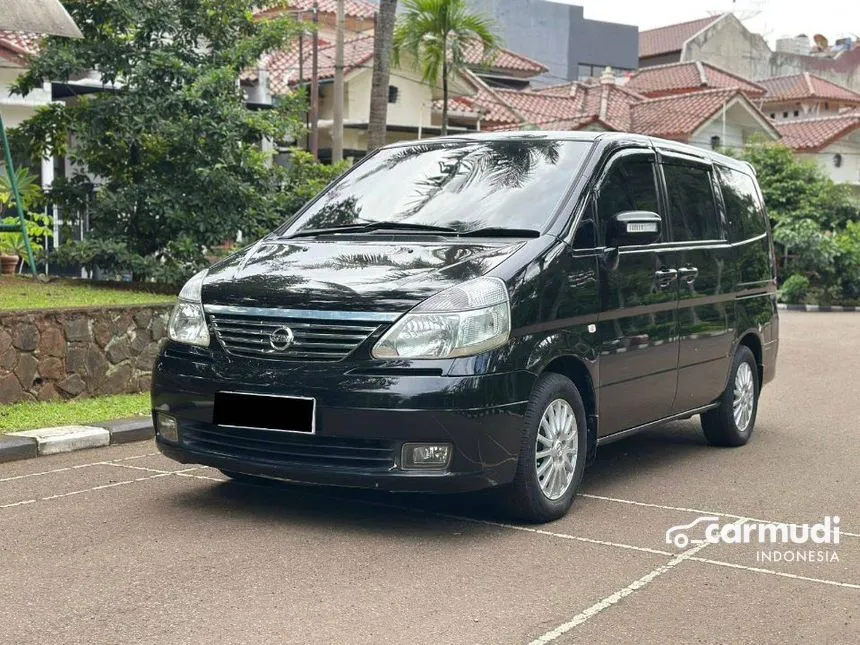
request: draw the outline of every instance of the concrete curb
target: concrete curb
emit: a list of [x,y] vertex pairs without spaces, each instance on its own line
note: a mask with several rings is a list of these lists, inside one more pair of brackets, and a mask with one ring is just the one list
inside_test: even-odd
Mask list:
[[0,434],[0,463],[32,458],[39,456],[70,452],[87,449],[150,439],[155,436],[151,418],[145,418],[123,419],[100,423],[90,426],[67,426],[37,429],[10,434]]
[[860,312],[860,307],[856,306],[835,306],[813,305],[806,305],[784,304],[778,304],[778,309],[792,311],[817,312],[843,312],[847,313],[856,312]]

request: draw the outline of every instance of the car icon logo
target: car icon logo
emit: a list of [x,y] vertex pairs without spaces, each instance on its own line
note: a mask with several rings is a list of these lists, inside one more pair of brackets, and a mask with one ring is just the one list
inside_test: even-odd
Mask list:
[[289,327],[283,326],[272,332],[269,337],[269,343],[273,350],[282,352],[288,349],[294,342],[294,336],[293,332]]
[[674,526],[666,531],[665,540],[666,544],[671,544],[680,549],[684,549],[690,544],[703,544],[709,540],[703,539],[691,539],[687,534],[688,530],[705,523],[709,524],[720,521],[718,517],[710,516],[702,516],[688,524]]

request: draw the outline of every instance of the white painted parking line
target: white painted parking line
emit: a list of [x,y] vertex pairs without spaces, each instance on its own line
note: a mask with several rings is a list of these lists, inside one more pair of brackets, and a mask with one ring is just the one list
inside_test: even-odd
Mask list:
[[160,454],[157,451],[153,453],[149,453],[120,458],[114,460],[94,462],[59,468],[33,473],[24,474],[10,477],[0,478],[0,483],[4,482],[24,479],[34,477],[66,472],[98,465],[106,465],[143,458]]
[[838,581],[803,576],[764,568],[754,567],[723,561],[697,557],[690,557],[689,560],[707,564],[743,570],[793,579],[853,589],[860,589],[860,584],[856,584]]
[[[574,541],[664,556],[673,556],[672,552],[622,543],[600,540],[541,529],[424,510],[395,504],[343,498],[337,498],[343,501],[369,506],[375,506],[435,516],[473,524],[480,524]],[[153,473],[154,474],[132,480],[113,483],[82,490],[2,505],[0,509],[25,505],[114,487],[174,475],[180,477],[216,482],[235,481],[225,477],[191,474],[201,466],[176,471],[169,471],[121,463],[159,453],[153,453],[109,461],[86,464],[79,466],[106,465]],[[784,572],[698,557],[694,554],[708,544],[701,544],[675,557],[670,562],[679,559],[744,570],[752,572],[847,588],[860,589],[860,585],[838,581],[796,575]],[[642,503],[590,495],[582,496],[663,509],[707,513],[699,510]],[[608,607],[637,589],[633,589],[611,602],[607,599],[623,592],[623,589],[586,610],[569,622],[573,621],[604,602],[609,602]],[[737,517],[726,514],[710,513],[743,521],[754,521],[749,518]],[[257,487],[251,482],[236,482],[244,486]],[[59,472],[75,469],[71,467],[57,470]],[[662,567],[673,568],[677,563],[669,567],[668,563]],[[627,587],[636,586],[638,580]],[[589,615],[577,625],[588,619]],[[538,640],[533,642],[551,642]],[[647,578],[652,572],[642,578]]]
[[[785,523],[790,524],[790,522],[778,522],[771,520],[766,520],[738,515],[707,510],[649,503],[584,493],[580,493],[578,496],[585,498],[650,508],[654,508],[664,510],[679,511],[693,513],[700,515],[705,515],[721,517],[729,519],[747,519],[759,523]],[[845,531],[840,528],[840,536],[860,538],[860,533],[849,532]]]
[[[37,498],[30,499],[17,502],[0,505],[0,509],[6,509],[38,502],[49,501],[101,490],[122,486],[167,476],[175,473],[172,472],[163,472],[141,477],[131,480],[115,482],[84,489]],[[194,467],[186,470],[176,472],[186,472],[200,468]]]
[[615,605],[625,598],[645,587],[655,579],[671,570],[709,545],[709,543],[702,543],[674,557],[665,564],[661,565],[625,587],[606,597],[576,615],[568,621],[549,631],[532,641],[528,645],[544,645],[556,640],[566,633],[607,609]]
[[184,477],[220,482],[231,481],[225,477],[213,477],[201,475],[195,475],[189,474],[189,471],[194,469],[175,471],[168,471],[147,467],[135,466],[127,464],[115,463],[106,463],[105,465],[115,466],[130,469],[152,472],[162,474],[173,474]]
[[472,523],[483,524],[503,528],[549,536],[556,538],[624,549],[664,556],[670,556],[674,555],[672,552],[645,547],[590,538],[545,530],[527,526],[522,526],[486,520],[472,518],[442,513],[431,513],[437,516]]

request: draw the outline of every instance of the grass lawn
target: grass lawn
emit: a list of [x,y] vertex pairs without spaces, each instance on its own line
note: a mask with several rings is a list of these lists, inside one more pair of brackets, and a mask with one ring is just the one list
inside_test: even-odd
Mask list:
[[90,283],[84,281],[59,279],[48,282],[41,282],[28,277],[14,276],[1,276],[0,281],[0,311],[73,307],[160,304],[173,302],[176,298],[167,295],[127,289],[117,289]]
[[47,427],[69,425],[80,425],[129,417],[149,415],[151,411],[149,393],[142,394],[106,396],[76,401],[61,401],[41,403],[19,403],[0,406],[0,433]]

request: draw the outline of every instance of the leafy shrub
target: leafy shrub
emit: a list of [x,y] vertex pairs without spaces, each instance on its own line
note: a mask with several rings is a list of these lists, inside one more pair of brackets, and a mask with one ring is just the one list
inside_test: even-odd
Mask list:
[[789,304],[803,304],[807,297],[810,287],[810,281],[806,276],[799,274],[794,274],[785,281],[780,292],[781,300]]

